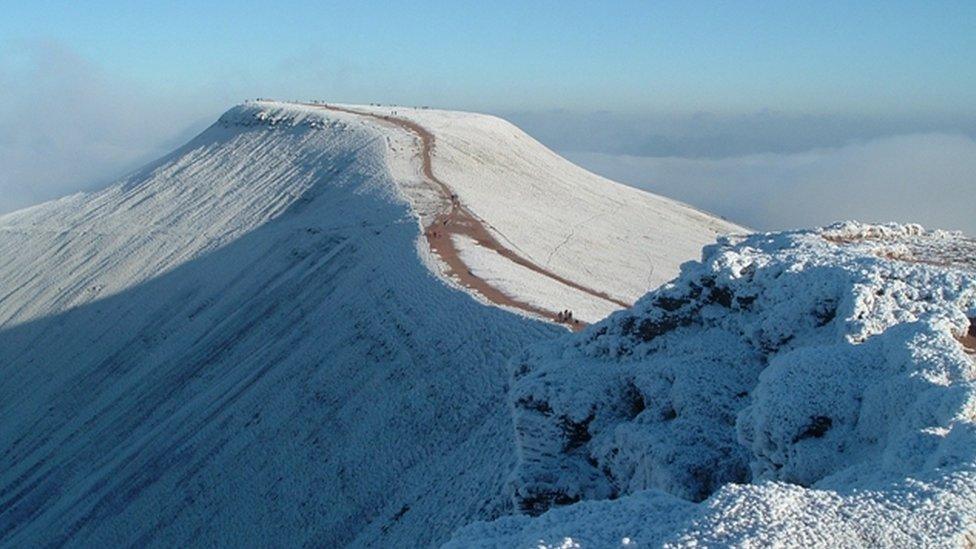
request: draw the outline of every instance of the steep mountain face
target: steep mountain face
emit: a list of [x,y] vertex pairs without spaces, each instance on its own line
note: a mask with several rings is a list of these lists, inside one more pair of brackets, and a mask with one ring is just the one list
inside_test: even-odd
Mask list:
[[924,231],[916,226],[869,226],[847,223],[821,230],[731,238],[705,249],[702,262],[686,264],[676,280],[584,332],[531,346],[513,361],[511,393],[520,458],[513,476],[514,499],[524,514],[462,529],[453,546],[575,546],[729,544],[756,546],[923,546],[971,543],[976,506],[976,242],[957,234]]
[[[424,170],[418,133],[376,117],[321,107],[258,102],[234,108],[188,145],[102,192],[78,195],[0,217],[0,481],[0,546],[75,545],[427,545],[445,540],[458,526],[514,512],[506,482],[516,458],[506,394],[506,362],[526,344],[558,336],[565,328],[484,304],[492,300],[454,279],[425,237],[446,202]],[[620,305],[566,286],[565,280],[596,287],[613,278],[612,294],[630,300],[642,286],[625,280],[650,267],[647,256],[633,256],[619,243],[607,251],[593,245],[592,234],[605,235],[655,221],[639,213],[671,211],[689,227],[661,217],[661,231],[689,241],[660,257],[662,273],[688,258],[681,255],[728,225],[683,207],[619,188],[606,199],[603,186],[585,193],[588,174],[562,166],[560,188],[545,194],[552,177],[537,171],[559,162],[533,141],[519,152],[524,135],[489,117],[411,111],[433,131],[433,172],[458,188],[446,207],[471,209],[494,240],[525,253],[534,268],[530,284],[524,270],[478,241],[458,242],[472,271],[495,290],[515,293],[541,307],[586,310],[589,320]],[[488,147],[454,162],[466,145],[448,131],[479,134],[479,124],[504,127],[508,135],[494,134],[468,145]],[[471,158],[485,155],[485,180],[460,179]],[[575,204],[569,217],[526,201],[548,199]],[[574,219],[585,217],[604,232],[582,231]],[[536,177],[549,178],[530,193],[523,192]],[[504,195],[504,212],[489,205]],[[578,239],[595,252],[581,256]]]

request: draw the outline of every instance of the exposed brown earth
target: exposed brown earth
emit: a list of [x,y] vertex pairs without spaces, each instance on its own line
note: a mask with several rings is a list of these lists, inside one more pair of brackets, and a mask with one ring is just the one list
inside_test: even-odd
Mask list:
[[958,338],[966,351],[971,354],[976,354],[976,318],[969,318],[970,323],[966,334]]
[[505,293],[474,274],[462,260],[453,237],[455,235],[467,237],[474,240],[480,246],[492,250],[516,264],[538,273],[569,287],[623,307],[629,308],[630,304],[567,279],[521,256],[499,242],[487,227],[485,222],[463,205],[450,187],[433,173],[432,162],[432,151],[435,139],[428,130],[415,122],[397,117],[358,111],[332,105],[314,104],[312,106],[371,118],[400,127],[416,135],[419,139],[423,174],[443,202],[441,211],[424,231],[430,249],[447,265],[446,274],[467,288],[475,291],[494,304],[516,309],[560,323],[569,325],[574,330],[582,329],[587,323],[571,318],[567,321],[564,313],[551,311],[519,300]]
[[851,237],[840,237],[832,235],[823,235],[824,240],[840,246],[865,242],[878,243],[877,249],[873,250],[873,254],[881,258],[896,261],[976,271],[976,240],[969,238],[961,238],[950,240],[919,238]]

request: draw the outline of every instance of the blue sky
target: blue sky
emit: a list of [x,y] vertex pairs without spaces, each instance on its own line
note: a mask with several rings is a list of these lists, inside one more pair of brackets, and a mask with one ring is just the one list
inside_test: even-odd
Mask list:
[[973,113],[976,103],[976,2],[886,2],[630,2],[513,2],[248,2],[9,2],[0,21],[0,46],[15,50],[21,45],[48,40],[74,52],[115,77],[170,97],[187,97],[216,104],[253,96],[320,97],[349,101],[420,103],[484,110],[543,109],[613,110],[624,112],[688,112],[739,113],[766,109],[783,112],[884,114]]

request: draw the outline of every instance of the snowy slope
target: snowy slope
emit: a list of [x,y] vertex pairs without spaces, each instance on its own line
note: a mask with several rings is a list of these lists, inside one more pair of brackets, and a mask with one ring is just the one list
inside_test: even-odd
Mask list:
[[[529,259],[573,281],[583,282],[628,303],[677,275],[680,263],[697,257],[702,246],[713,242],[719,234],[745,232],[742,228],[672,200],[646,193],[592,174],[562,158],[505,120],[481,114],[397,107],[346,107],[415,121],[434,134],[433,169],[475,214],[487,221],[500,240]],[[550,283],[547,294],[556,294],[563,304],[588,321],[597,321],[621,306],[602,300],[595,301],[562,285]],[[477,250],[467,241],[461,248],[478,257],[478,265],[487,270],[502,273],[514,269],[503,257]],[[504,291],[531,301],[540,299],[537,286],[521,282],[519,276],[500,281]]]
[[487,306],[443,283],[424,263],[419,226],[402,188],[418,175],[414,163],[398,163],[391,151],[412,146],[410,139],[355,116],[270,104],[250,104],[230,110],[220,121],[180,150],[102,192],[73,196],[0,218],[0,528],[0,546],[249,545],[426,544],[446,540],[452,530],[476,518],[489,519],[512,510],[503,484],[515,460],[504,388],[506,359],[524,344],[564,330]]
[[916,226],[869,226],[847,223],[816,231],[760,235],[727,240],[705,249],[702,262],[685,264],[680,278],[583,332],[533,346],[513,362],[511,395],[520,458],[511,482],[521,515],[469,526],[458,533],[451,546],[690,546],[694,545],[799,546],[956,546],[974,541],[976,494],[976,242],[957,234],[924,231]]

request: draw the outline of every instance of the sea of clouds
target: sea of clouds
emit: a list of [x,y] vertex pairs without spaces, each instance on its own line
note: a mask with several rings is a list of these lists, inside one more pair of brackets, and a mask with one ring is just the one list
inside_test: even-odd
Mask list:
[[565,153],[571,160],[601,175],[688,203],[759,230],[775,230],[828,224],[834,221],[854,219],[872,222],[898,221],[920,223],[928,227],[960,230],[976,236],[976,219],[971,208],[976,195],[976,140],[964,134],[926,133],[884,137],[840,146],[793,153],[762,153],[720,158],[694,158],[617,155],[601,153]]

